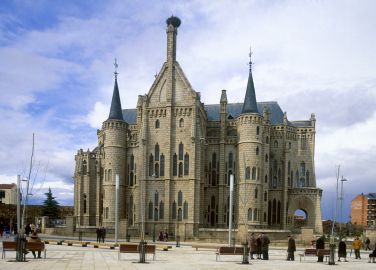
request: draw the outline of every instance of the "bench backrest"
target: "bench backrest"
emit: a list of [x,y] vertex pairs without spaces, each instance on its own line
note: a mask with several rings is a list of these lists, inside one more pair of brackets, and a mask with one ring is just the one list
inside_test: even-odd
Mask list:
[[26,245],[26,249],[33,251],[43,251],[45,249],[45,245],[44,242],[27,242]]
[[315,249],[305,249],[304,254],[307,255],[316,255],[317,254],[317,250]]
[[119,251],[122,252],[138,252],[138,245],[126,244],[120,244],[119,247]]
[[156,250],[156,246],[154,245],[146,245],[145,248],[145,252],[148,253],[155,253]]
[[17,248],[17,242],[13,241],[4,241],[3,244],[3,249],[14,250],[18,249]]
[[319,249],[317,254],[320,256],[330,255],[330,250],[328,249]]
[[219,248],[219,253],[222,254],[242,254],[243,252],[243,248],[241,247],[233,247],[223,246]]

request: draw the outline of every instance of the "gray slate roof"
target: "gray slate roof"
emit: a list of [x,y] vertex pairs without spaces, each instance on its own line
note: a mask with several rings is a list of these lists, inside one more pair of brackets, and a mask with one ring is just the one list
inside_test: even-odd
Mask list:
[[257,113],[261,111],[258,111],[258,106],[256,101],[256,97],[253,79],[252,75],[251,68],[250,69],[247,86],[245,97],[242,109],[242,113]]
[[[274,125],[283,123],[283,113],[278,103],[274,101],[270,102],[258,102],[257,105],[258,111],[261,115],[265,107],[268,108],[270,112],[270,119],[272,124]],[[220,104],[210,104],[208,105],[204,105],[209,121],[220,121]],[[242,111],[243,103],[228,103],[227,106],[228,116],[234,118],[238,117]],[[137,118],[137,109],[125,109],[121,112],[123,112],[123,117],[126,122],[130,124],[136,124]]]
[[368,193],[370,194],[366,195],[369,199],[376,199],[376,193]]
[[108,119],[120,120],[124,120],[123,119],[121,104],[117,80],[115,77],[115,81],[113,93],[109,117]]

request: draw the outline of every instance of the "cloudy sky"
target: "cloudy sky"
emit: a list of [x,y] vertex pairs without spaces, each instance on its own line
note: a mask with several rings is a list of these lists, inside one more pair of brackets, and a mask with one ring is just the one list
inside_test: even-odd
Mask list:
[[277,101],[291,120],[305,120],[314,112],[317,119],[316,152],[315,158],[317,183],[323,190],[323,218],[331,218],[335,201],[336,173],[339,163],[341,167],[340,175],[348,179],[344,186],[344,219],[349,217],[350,199],[360,193],[376,192],[375,179],[376,141],[373,136],[376,129],[376,66],[375,1],[229,1],[92,1],[2,0],[0,4],[0,124],[2,128],[0,134],[0,183],[16,182],[16,174],[27,175],[32,143],[32,133],[35,133],[35,164],[33,176],[32,202],[41,202],[45,197],[43,193],[50,187],[61,204],[73,204],[73,186],[74,154],[79,149],[93,149],[96,144],[96,131],[108,115],[113,86],[113,61],[116,56],[119,66],[119,85],[123,108],[135,108],[138,94],[146,94],[166,58],[165,19],[172,14],[181,18],[182,24],[179,29],[177,58],[195,90],[201,92],[202,101],[207,104],[219,103],[221,89],[227,89],[229,102],[243,102],[246,85],[250,44],[253,52],[253,74],[258,101]]

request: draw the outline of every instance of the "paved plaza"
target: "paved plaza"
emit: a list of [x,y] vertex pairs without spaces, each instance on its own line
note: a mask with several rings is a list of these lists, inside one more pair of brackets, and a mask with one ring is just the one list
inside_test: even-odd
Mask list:
[[308,257],[300,263],[298,254],[304,249],[297,249],[295,261],[286,261],[286,250],[282,248],[271,247],[269,261],[257,260],[250,260],[250,265],[241,265],[242,257],[237,255],[231,256],[221,256],[220,261],[216,261],[215,250],[203,249],[197,251],[189,245],[191,243],[182,243],[181,247],[177,248],[173,245],[172,249],[168,251],[157,250],[155,262],[152,259],[152,255],[148,255],[146,264],[138,264],[139,254],[121,254],[121,261],[118,260],[118,249],[84,247],[50,244],[46,245],[47,249],[47,259],[34,259],[30,252],[27,256],[27,262],[14,262],[15,256],[15,252],[7,252],[5,259],[0,260],[0,269],[19,270],[29,270],[33,269],[40,270],[63,270],[93,269],[104,270],[109,269],[113,270],[122,269],[169,269],[173,270],[194,269],[272,269],[287,270],[302,269],[306,270],[313,269],[376,269],[376,264],[368,263],[368,253],[362,252],[362,260],[355,260],[353,253],[348,262],[336,262],[336,266],[331,266],[326,263],[320,263],[316,262],[316,257]]

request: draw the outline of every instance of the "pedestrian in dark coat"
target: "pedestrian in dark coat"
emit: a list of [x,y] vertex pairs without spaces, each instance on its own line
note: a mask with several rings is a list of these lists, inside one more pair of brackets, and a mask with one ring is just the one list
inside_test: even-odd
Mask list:
[[[316,247],[317,251],[319,249],[325,249],[325,245],[324,236],[321,236],[321,237],[317,239],[316,243]],[[318,261],[316,262],[323,262],[323,256],[318,256]]]
[[250,253],[251,259],[254,259],[254,255],[257,253],[257,241],[254,233],[252,233],[249,238],[248,240],[248,244],[250,249]]
[[101,237],[102,239],[101,232],[101,228],[97,228],[96,231],[97,238],[97,242],[101,242]]
[[102,226],[101,232],[102,242],[104,243],[105,242],[106,234],[106,229],[103,227]]
[[264,233],[262,233],[261,240],[261,245],[262,259],[265,260],[269,260],[268,251],[269,246],[270,242],[270,241],[266,234]]
[[288,247],[287,251],[288,253],[287,260],[295,261],[294,260],[294,253],[296,250],[295,240],[294,240],[292,236],[289,235],[288,238]]
[[257,259],[261,259],[261,234],[257,237],[256,242],[256,247]]
[[340,263],[342,257],[343,258],[345,259],[345,262],[347,262],[346,255],[347,257],[347,253],[346,249],[347,247],[345,242],[341,239],[339,243],[338,250],[338,260]]
[[25,233],[28,237],[31,232],[32,232],[30,224],[27,224],[25,227]]

